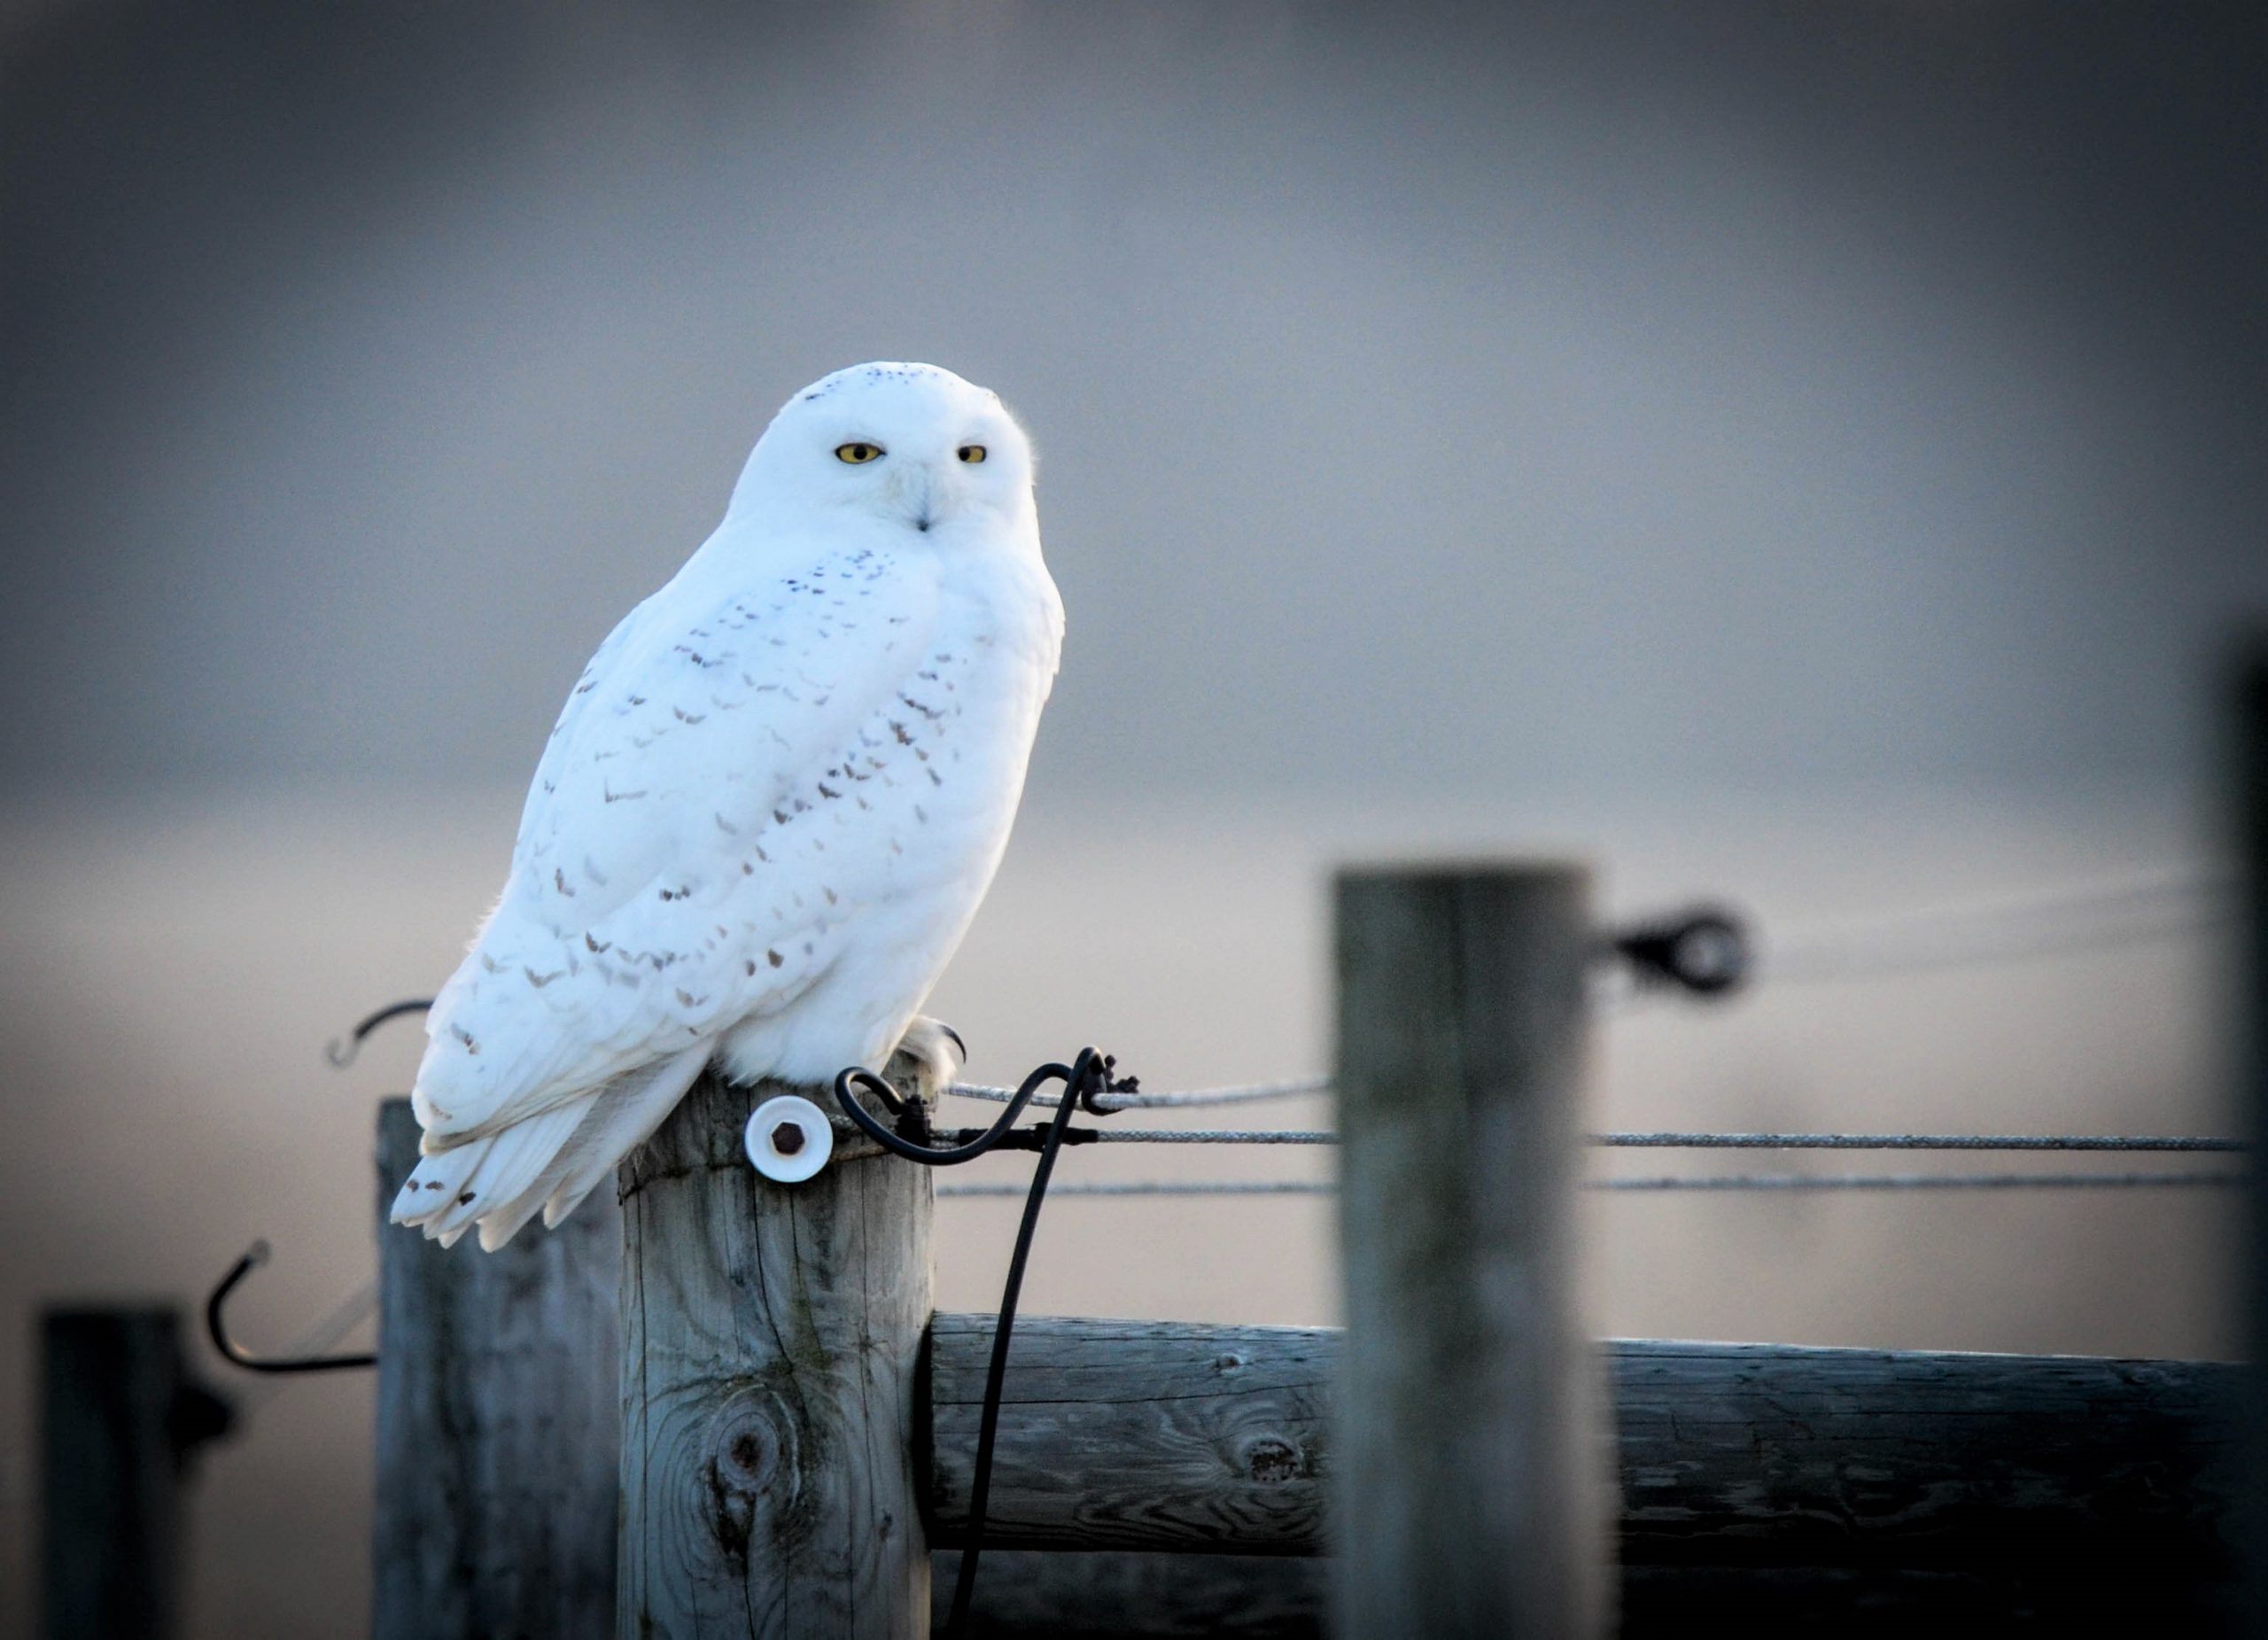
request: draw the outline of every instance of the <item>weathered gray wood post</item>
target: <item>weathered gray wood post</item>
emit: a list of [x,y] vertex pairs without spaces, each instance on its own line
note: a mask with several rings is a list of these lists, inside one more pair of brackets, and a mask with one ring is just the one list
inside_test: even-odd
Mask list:
[[1339,1563],[1334,1596],[1339,1633],[1353,1637],[1579,1636],[1603,1632],[1611,1605],[1610,1442],[1598,1360],[1577,1323],[1573,1254],[1588,959],[1593,944],[1584,873],[1569,866],[1346,872],[1337,882],[1338,1063],[1347,1330],[1332,1527]]
[[185,1482],[194,1448],[229,1428],[229,1405],[187,1377],[182,1356],[178,1314],[169,1308],[50,1310],[42,1317],[43,1626],[50,1640],[166,1640],[178,1632]]
[[812,1181],[786,1186],[759,1178],[743,1153],[743,1128],[756,1104],[781,1092],[801,1092],[831,1111],[831,1093],[768,1084],[735,1088],[705,1077],[623,1169],[623,1444],[617,1634],[625,1640],[664,1636],[917,1636],[929,1632],[930,1572],[917,1466],[919,1366],[932,1305],[930,1170],[882,1154],[838,1120],[834,1160]]
[[611,1193],[601,1190],[553,1232],[532,1225],[493,1255],[464,1245],[449,1250],[384,1220],[394,1193],[416,1162],[419,1130],[406,1098],[383,1104],[377,1128],[380,1302],[373,1630],[377,1640],[485,1640],[500,1635],[597,1640],[613,1632],[618,1442],[619,1215]]

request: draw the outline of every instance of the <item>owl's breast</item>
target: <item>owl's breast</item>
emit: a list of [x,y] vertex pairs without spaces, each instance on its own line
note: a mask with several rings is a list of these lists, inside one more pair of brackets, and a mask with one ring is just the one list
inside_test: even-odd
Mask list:
[[[892,682],[819,775],[787,797],[776,815],[781,859],[818,884],[817,895],[788,893],[785,918],[810,917],[810,926],[764,948],[763,964],[783,959],[782,979],[808,973],[812,982],[792,1011],[757,1008],[729,1034],[724,1058],[735,1075],[824,1078],[843,1064],[885,1055],[959,943],[1000,861],[1015,817],[1037,724],[1054,672],[1061,631],[1060,607],[1043,571],[1037,576],[949,579],[916,644],[911,624],[880,641],[893,646]],[[766,863],[749,877],[746,898],[759,919],[783,915],[773,868]]]

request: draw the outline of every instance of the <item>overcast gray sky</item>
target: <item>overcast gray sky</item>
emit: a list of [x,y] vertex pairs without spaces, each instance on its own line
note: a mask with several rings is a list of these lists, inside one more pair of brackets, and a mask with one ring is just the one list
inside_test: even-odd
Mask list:
[[1439,791],[1906,780],[2180,781],[2202,758],[2204,672],[2237,616],[2268,607],[2262,34],[2256,11],[2056,5],[1650,8],[1507,17],[1498,7],[666,6],[480,6],[61,4],[27,14],[0,59],[0,482],[8,559],[0,616],[0,768],[15,789],[320,780],[518,782],[589,648],[700,540],[768,412],[802,382],[862,357],[924,357],[994,386],[1023,412],[1043,451],[1043,524],[1071,630],[1034,789]]

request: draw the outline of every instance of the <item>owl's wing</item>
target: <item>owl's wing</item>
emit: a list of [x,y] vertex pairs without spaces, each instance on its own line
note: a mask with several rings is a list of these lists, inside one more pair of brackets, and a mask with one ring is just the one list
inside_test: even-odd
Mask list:
[[525,800],[516,840],[516,850],[525,847],[532,827],[547,809],[584,724],[593,711],[591,702],[617,664],[622,651],[631,644],[639,626],[663,595],[658,593],[640,602],[622,618],[600,643],[570,692],[547,742]]
[[908,699],[939,612],[934,565],[868,552],[750,589],[708,595],[672,582],[616,630],[574,688],[530,794],[506,891],[467,958],[435,1001],[414,1099],[430,1154],[547,1113],[642,1066],[679,1055],[739,1020],[786,1007],[826,970],[829,929],[850,913],[850,850],[827,858],[819,816],[869,806],[858,781],[905,779],[927,754],[898,719],[921,724]]

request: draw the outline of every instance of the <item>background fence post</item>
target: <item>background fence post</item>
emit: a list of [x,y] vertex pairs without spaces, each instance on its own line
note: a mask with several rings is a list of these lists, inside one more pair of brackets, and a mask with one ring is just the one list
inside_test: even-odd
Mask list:
[[179,1632],[184,1485],[194,1449],[229,1426],[229,1405],[184,1374],[177,1312],[168,1307],[51,1310],[42,1317],[43,1623],[49,1640],[165,1640]]
[[373,1625],[376,1640],[483,1640],[501,1635],[599,1640],[613,1632],[618,1443],[619,1213],[611,1191],[600,1189],[554,1232],[532,1225],[493,1255],[463,1243],[450,1250],[384,1220],[394,1193],[416,1162],[419,1128],[405,1098],[381,1106],[377,1137],[380,1305]]
[[617,1635],[630,1640],[661,1635],[916,1637],[930,1630],[929,1568],[916,1447],[923,1436],[916,1389],[932,1304],[930,1170],[882,1154],[839,1122],[833,1161],[812,1181],[786,1186],[760,1178],[742,1151],[744,1124],[757,1102],[784,1091],[801,1092],[831,1110],[831,1092],[767,1084],[734,1088],[705,1077],[623,1169],[623,1443]]
[[1342,1147],[1341,1234],[1348,1328],[1332,1512],[1338,1631],[1348,1636],[1579,1636],[1603,1633],[1610,1612],[1609,1442],[1599,1362],[1575,1315],[1573,1255],[1587,969],[1593,944],[1584,872],[1570,866],[1347,872],[1337,881],[1338,1088]]

